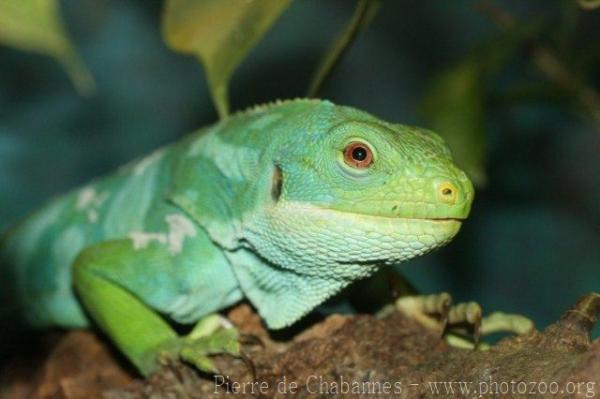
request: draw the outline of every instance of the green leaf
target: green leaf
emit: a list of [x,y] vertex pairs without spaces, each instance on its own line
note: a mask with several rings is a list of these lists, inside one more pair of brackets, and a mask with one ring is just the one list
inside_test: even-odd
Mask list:
[[433,80],[423,102],[423,110],[428,121],[433,129],[444,137],[451,149],[457,165],[465,171],[477,186],[485,185],[486,180],[485,167],[485,143],[484,112],[485,90],[484,71],[476,58],[470,58],[446,71]]
[[63,65],[78,91],[83,94],[88,94],[94,91],[94,82],[93,78],[82,61],[77,55],[68,37],[60,16],[60,10],[57,0],[0,0],[0,43],[23,50],[44,54],[55,58]]
[[600,0],[578,0],[579,5],[583,8],[589,10],[594,9],[600,7]]
[[198,57],[204,67],[212,97],[220,117],[225,117],[229,111],[229,104],[227,90],[229,80],[235,69],[247,54],[290,3],[290,0],[167,0],[162,18],[162,30],[165,41],[172,49],[180,52],[193,54]]

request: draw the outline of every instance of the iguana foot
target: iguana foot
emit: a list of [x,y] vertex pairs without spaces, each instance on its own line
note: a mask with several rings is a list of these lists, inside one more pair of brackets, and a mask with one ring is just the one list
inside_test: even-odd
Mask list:
[[[402,297],[395,302],[394,308],[428,328],[439,331],[444,334],[446,341],[452,346],[461,348],[486,349],[490,346],[484,343],[480,344],[480,337],[499,332],[507,332],[522,335],[532,330],[534,326],[532,321],[521,315],[496,312],[482,318],[482,308],[475,302],[468,302],[452,305],[452,298],[447,292],[438,294]],[[385,314],[386,310],[381,313]]]
[[180,337],[163,345],[156,351],[159,363],[165,364],[174,359],[179,359],[192,365],[200,371],[213,374],[218,373],[218,370],[211,356],[222,354],[226,354],[246,360],[242,354],[239,339],[239,334],[236,328],[225,318],[217,314],[212,314],[201,319],[191,331],[190,333],[185,336]]
[[480,336],[481,316],[482,312],[480,306],[474,302],[460,303],[456,305],[452,305],[452,297],[446,292],[438,294],[413,296],[408,296],[402,297],[396,301],[395,308],[409,317],[416,320],[427,328],[438,330],[442,333],[449,329],[470,327],[472,331],[474,340],[477,342]]

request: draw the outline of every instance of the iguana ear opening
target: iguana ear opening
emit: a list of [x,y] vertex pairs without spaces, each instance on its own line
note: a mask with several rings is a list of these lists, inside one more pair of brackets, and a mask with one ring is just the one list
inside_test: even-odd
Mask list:
[[169,201],[179,207],[191,217],[207,231],[212,240],[224,248],[232,250],[238,248],[241,231],[239,216],[234,212],[236,193],[240,189],[235,184],[241,184],[225,177],[212,160],[201,156],[187,156],[177,161],[173,171],[171,187],[167,195]]
[[271,196],[274,202],[278,202],[282,192],[283,184],[283,174],[281,169],[278,165],[274,165],[273,175],[272,177]]

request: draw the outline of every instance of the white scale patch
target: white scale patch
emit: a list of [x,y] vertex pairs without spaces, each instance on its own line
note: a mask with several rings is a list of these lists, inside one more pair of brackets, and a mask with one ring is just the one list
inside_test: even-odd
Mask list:
[[192,222],[184,216],[177,214],[167,215],[166,219],[165,219],[169,226],[169,237],[168,235],[169,250],[171,254],[176,254],[182,251],[184,241],[187,236],[192,237],[196,236],[196,231]]
[[146,232],[140,231],[130,233],[129,237],[133,242],[133,246],[135,250],[145,249],[151,242],[155,242],[168,246],[169,254],[176,255],[182,251],[184,242],[187,237],[195,237],[197,233],[193,223],[189,219],[182,215],[178,214],[172,214],[166,216],[165,220],[169,227],[169,233]]
[[94,209],[92,209],[87,212],[87,217],[89,222],[91,223],[95,223],[98,221],[99,217],[98,212]]
[[260,150],[249,147],[237,146],[223,140],[218,133],[223,126],[219,125],[208,132],[193,144],[187,153],[187,157],[203,156],[211,160],[223,175],[232,180],[242,180],[246,178],[244,172],[246,165],[251,164],[255,164],[260,155]]
[[140,175],[144,173],[146,169],[154,163],[160,160],[164,154],[164,149],[160,149],[155,151],[151,154],[140,160],[134,167],[133,171],[134,175]]
[[155,241],[164,245],[167,241],[167,236],[162,233],[135,232],[131,232],[129,235],[133,242],[133,246],[135,250],[145,249],[151,242]]
[[283,117],[283,115],[278,113],[268,113],[258,118],[257,119],[250,123],[249,128],[252,129],[264,129],[266,128]]
[[80,191],[77,201],[76,206],[77,210],[86,212],[87,218],[90,223],[95,223],[98,221],[99,217],[97,209],[108,199],[109,195],[108,192],[98,193],[95,188],[91,187],[86,187]]

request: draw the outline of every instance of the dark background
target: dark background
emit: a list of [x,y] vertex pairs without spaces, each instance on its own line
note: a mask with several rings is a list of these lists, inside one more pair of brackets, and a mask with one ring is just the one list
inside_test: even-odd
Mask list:
[[[450,291],[457,300],[477,300],[487,311],[498,310],[527,314],[541,327],[554,320],[582,294],[600,289],[600,128],[568,94],[560,91],[530,61],[531,42],[518,46],[487,84],[485,123],[487,185],[478,189],[472,215],[454,242],[442,250],[399,267],[422,292]],[[108,172],[128,161],[216,119],[200,65],[193,57],[173,53],[162,43],[159,24],[162,1],[72,0],[61,2],[66,23],[78,50],[97,81],[96,95],[86,98],[77,94],[61,67],[52,59],[0,46],[0,228],[4,228],[55,195]],[[420,109],[421,101],[433,78],[502,33],[471,1],[387,1],[368,29],[362,33],[320,94],[337,103],[355,106],[391,121],[430,126]],[[243,64],[232,80],[231,95],[234,110],[279,98],[304,96],[311,74],[331,40],[349,18],[355,3],[341,0],[296,0]],[[600,11],[581,11],[573,1],[538,0],[526,1],[497,1],[523,25],[542,21],[534,41],[548,44],[571,69],[592,89],[600,87]]]

